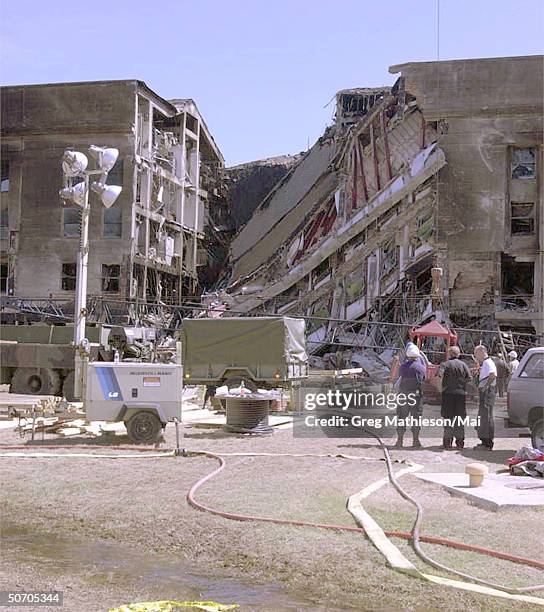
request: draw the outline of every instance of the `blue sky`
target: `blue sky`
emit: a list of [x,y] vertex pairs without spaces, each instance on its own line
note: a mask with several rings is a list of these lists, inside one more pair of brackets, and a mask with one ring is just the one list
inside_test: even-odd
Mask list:
[[[392,84],[396,78],[388,73],[388,66],[409,61],[437,60],[437,0],[389,0],[386,4],[370,0],[162,0],[158,2],[135,0],[96,0],[86,3],[74,1],[0,0],[1,13],[0,38],[0,79],[2,84],[34,83],[139,78],[164,98],[194,98],[229,165],[260,158],[302,151],[319,136],[332,117],[333,103],[324,108],[339,88]],[[544,40],[544,0],[440,0],[440,59],[541,54]]]

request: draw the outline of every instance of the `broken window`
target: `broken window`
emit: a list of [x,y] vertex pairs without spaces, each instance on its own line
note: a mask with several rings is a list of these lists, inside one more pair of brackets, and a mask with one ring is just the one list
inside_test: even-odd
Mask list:
[[299,285],[295,284],[278,296],[279,300],[279,307],[284,305],[297,299],[298,299],[299,291],[298,286]]
[[77,267],[75,263],[66,263],[62,264],[61,277],[61,289],[65,291],[75,291],[76,285],[76,273]]
[[418,241],[418,246],[424,243],[429,242],[432,237],[434,233],[434,215],[432,210],[430,210],[418,217],[417,222],[417,226],[416,233]]
[[8,265],[6,264],[1,264],[0,267],[0,292],[1,294],[5,294],[7,293],[8,277]]
[[122,210],[118,207],[114,207],[103,210],[103,236],[107,237],[122,238]]
[[106,293],[115,293],[119,292],[120,280],[120,265],[116,264],[112,265],[104,264],[102,266],[102,291]]
[[536,172],[536,149],[532,148],[514,148],[512,151],[512,157],[511,161],[512,173],[511,175],[512,179],[531,179],[535,178]]
[[391,240],[382,247],[382,258],[381,275],[383,276],[390,273],[398,264],[398,251],[397,246],[393,240]]
[[319,264],[313,271],[313,283],[314,285],[326,277],[331,272],[329,259],[326,259]]
[[328,319],[330,316],[330,297],[325,297],[311,304],[308,313],[310,318],[307,321],[307,333],[310,334],[327,323],[322,319]]
[[63,208],[63,236],[71,238],[80,236],[81,226],[81,210],[78,208]]
[[358,268],[346,276],[346,300],[348,305],[354,302],[364,295],[365,291],[365,285],[364,272],[362,268]]
[[534,203],[517,203],[511,202],[511,235],[530,235],[535,233],[535,210]]
[[513,257],[503,254],[501,260],[501,267],[503,306],[507,308],[526,308],[531,305],[531,299],[534,294],[534,262],[522,262],[516,261]]

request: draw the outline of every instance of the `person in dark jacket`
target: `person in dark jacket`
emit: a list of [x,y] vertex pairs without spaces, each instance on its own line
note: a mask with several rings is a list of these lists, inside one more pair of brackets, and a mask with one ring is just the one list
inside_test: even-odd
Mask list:
[[467,365],[459,359],[460,353],[459,347],[451,346],[448,353],[448,360],[440,365],[437,375],[442,379],[442,393],[441,414],[442,418],[450,420],[451,424],[445,425],[443,435],[443,449],[452,451],[454,438],[456,447],[460,449],[464,449],[465,432],[464,425],[458,421],[466,417],[466,388],[471,379],[471,374]]
[[510,369],[502,353],[503,352],[498,352],[493,358],[497,371],[497,375],[496,384],[497,392],[500,398],[503,397],[507,387],[510,373]]
[[[416,405],[397,405],[396,413],[398,418],[403,420],[412,417],[416,419],[420,418],[422,414],[422,398],[421,385],[426,376],[426,367],[421,357],[419,349],[414,343],[406,347],[406,358],[400,367],[400,380],[399,391],[407,395],[409,394],[415,396],[416,401]],[[399,424],[397,427],[397,440],[395,446],[397,448],[403,448],[403,441],[406,430],[405,424]],[[421,448],[421,443],[419,439],[420,428],[419,425],[413,425],[411,429],[413,436],[413,448]]]

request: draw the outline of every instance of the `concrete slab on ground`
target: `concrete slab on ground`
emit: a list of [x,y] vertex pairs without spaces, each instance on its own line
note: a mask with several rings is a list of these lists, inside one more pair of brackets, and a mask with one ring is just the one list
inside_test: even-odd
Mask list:
[[495,511],[508,508],[527,507],[544,507],[544,479],[521,476],[513,476],[507,473],[501,474],[489,474],[485,477],[483,485],[479,487],[469,487],[469,475],[461,472],[451,473],[419,473],[414,475],[418,478],[441,486],[454,495],[464,497],[471,503],[485,509]]

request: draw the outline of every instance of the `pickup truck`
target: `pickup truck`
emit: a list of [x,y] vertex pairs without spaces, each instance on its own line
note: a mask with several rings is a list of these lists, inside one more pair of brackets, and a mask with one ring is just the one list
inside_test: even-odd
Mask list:
[[544,451],[544,347],[530,348],[525,354],[515,372],[513,372],[507,390],[508,427],[530,427],[533,447]]
[[270,317],[242,317],[199,319],[184,319],[181,330],[182,360],[184,371],[184,383],[188,385],[229,386],[239,386],[242,381],[248,389],[255,390],[259,388],[286,387],[293,381],[308,377],[308,358],[306,350],[305,321],[295,317]]

